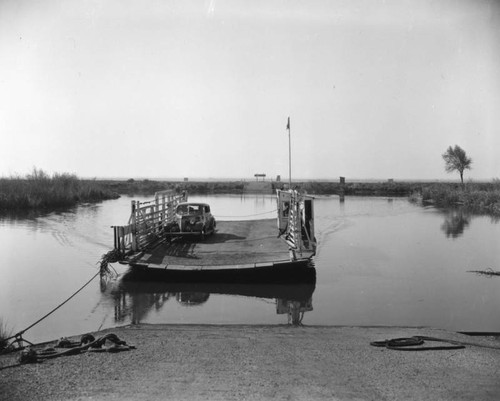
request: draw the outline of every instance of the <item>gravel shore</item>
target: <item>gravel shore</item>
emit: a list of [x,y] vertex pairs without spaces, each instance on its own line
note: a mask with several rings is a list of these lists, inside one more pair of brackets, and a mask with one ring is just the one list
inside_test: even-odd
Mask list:
[[[134,325],[92,333],[97,337],[111,332],[137,349],[115,353],[99,353],[89,352],[47,360],[42,363],[18,365],[14,354],[0,356],[0,400],[7,400],[306,400],[500,400],[500,343],[492,339],[481,337],[472,337],[450,332],[425,328],[363,327],[223,326],[197,325]],[[369,342],[417,335],[459,341],[466,344],[465,349],[409,352],[373,347]]]

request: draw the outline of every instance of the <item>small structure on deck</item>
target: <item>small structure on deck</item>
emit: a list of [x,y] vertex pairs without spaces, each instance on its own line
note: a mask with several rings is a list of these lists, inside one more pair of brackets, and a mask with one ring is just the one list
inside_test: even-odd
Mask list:
[[262,173],[256,173],[257,174],[254,174],[255,179],[256,177],[256,181],[259,181],[259,178],[261,178],[263,182],[265,180],[266,174]]
[[198,240],[181,235],[173,236],[169,228],[175,220],[177,207],[187,201],[188,196],[186,192],[163,191],[155,194],[154,200],[147,202],[132,201],[131,214],[127,226],[113,226],[115,253],[120,255],[119,262],[126,264],[150,279],[158,279],[179,282],[195,281],[202,282],[276,283],[295,282],[315,282],[315,270],[311,262],[316,250],[316,240],[314,234],[314,217],[313,198],[294,190],[283,191],[277,190],[277,219],[234,221],[218,221],[214,234]]

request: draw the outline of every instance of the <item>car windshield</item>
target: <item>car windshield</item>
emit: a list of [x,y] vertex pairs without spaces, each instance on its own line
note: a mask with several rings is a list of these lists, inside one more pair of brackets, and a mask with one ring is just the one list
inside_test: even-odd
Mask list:
[[202,214],[203,209],[203,205],[183,204],[182,204],[177,207],[176,212],[177,214],[182,215]]

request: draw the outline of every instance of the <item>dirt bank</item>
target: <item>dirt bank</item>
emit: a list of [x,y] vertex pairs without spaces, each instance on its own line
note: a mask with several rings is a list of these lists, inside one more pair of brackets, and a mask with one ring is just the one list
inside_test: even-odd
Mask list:
[[[114,333],[138,349],[117,353],[87,353],[48,360],[42,363],[5,367],[15,362],[12,355],[0,357],[0,399],[5,400],[244,400],[284,399],[310,400],[473,400],[496,400],[500,398],[500,351],[498,342],[439,330],[407,328],[305,327],[279,326],[138,325],[108,330],[96,334]],[[370,346],[370,341],[421,335],[466,342],[466,348],[456,350],[408,352]]]

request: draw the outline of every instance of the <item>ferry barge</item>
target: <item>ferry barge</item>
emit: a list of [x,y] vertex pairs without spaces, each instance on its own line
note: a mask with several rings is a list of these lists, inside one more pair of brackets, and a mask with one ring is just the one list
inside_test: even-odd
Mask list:
[[114,251],[120,263],[129,265],[135,276],[150,280],[159,280],[172,282],[251,283],[276,284],[285,283],[314,283],[316,278],[313,260],[316,249],[316,240],[314,234],[314,213],[313,198],[296,190],[276,190],[277,218],[239,221],[216,221],[207,203],[189,203],[187,193],[169,190],[156,193],[154,200],[147,202],[132,201],[130,219],[126,226],[114,226]]

